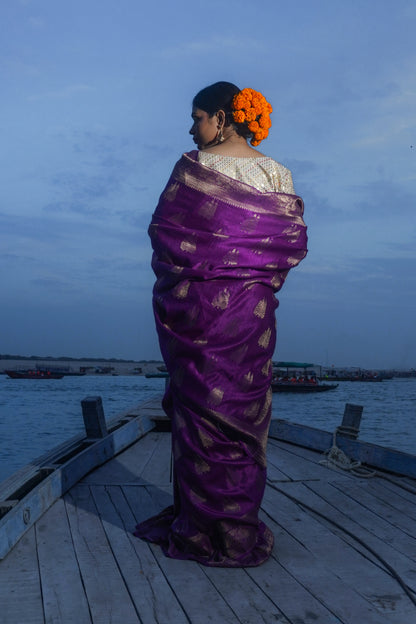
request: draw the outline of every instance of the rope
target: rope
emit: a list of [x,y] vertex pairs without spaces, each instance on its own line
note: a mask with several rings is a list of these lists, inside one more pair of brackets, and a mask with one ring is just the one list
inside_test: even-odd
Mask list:
[[350,473],[363,478],[370,478],[378,475],[377,470],[371,470],[363,466],[360,461],[355,461],[350,458],[337,446],[336,441],[337,434],[341,431],[348,429],[356,431],[355,428],[338,427],[333,434],[333,442],[331,448],[324,452],[325,459],[319,461],[319,464],[324,465],[329,468],[334,467],[350,472]]

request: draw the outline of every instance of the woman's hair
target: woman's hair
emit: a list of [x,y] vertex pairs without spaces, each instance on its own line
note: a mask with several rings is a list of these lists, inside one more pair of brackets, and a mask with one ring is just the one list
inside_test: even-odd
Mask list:
[[240,92],[240,89],[235,85],[231,83],[222,81],[206,87],[197,93],[193,100],[193,107],[203,110],[212,116],[221,109],[228,113],[232,113],[232,103],[234,96]]
[[224,81],[220,81],[206,87],[197,93],[192,102],[194,108],[198,108],[208,113],[211,118],[218,110],[222,110],[226,113],[225,126],[233,125],[237,133],[247,139],[252,137],[253,133],[249,130],[246,123],[238,123],[234,122],[232,104],[234,96],[238,94],[240,90],[236,85]]

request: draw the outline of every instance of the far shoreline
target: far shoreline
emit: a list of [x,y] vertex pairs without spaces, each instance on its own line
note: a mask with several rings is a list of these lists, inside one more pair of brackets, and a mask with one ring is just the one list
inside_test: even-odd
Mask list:
[[78,373],[85,369],[86,375],[143,375],[157,373],[164,364],[162,360],[128,360],[112,358],[79,358],[81,359],[60,357],[12,356],[0,357],[0,374],[5,374],[5,370],[34,369],[37,367],[55,369],[61,368]]

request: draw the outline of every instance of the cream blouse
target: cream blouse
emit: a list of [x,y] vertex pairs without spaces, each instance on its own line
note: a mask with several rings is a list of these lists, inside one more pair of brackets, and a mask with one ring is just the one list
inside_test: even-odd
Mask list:
[[200,163],[232,178],[254,187],[262,192],[278,191],[290,194],[295,194],[292,178],[291,171],[271,158],[266,156],[254,157],[232,157],[200,151],[198,153],[198,159]]

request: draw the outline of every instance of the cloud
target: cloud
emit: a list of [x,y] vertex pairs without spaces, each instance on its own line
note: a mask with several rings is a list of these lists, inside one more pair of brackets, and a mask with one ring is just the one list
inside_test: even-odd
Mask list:
[[387,216],[398,219],[414,214],[416,199],[416,193],[404,188],[402,184],[393,179],[389,179],[387,174],[386,177],[357,185],[351,185],[350,189],[355,196],[355,199],[351,208],[354,218],[377,221]]
[[91,85],[81,84],[75,84],[73,85],[69,85],[53,90],[38,94],[34,94],[27,97],[29,101],[36,101],[50,99],[68,99],[81,94],[91,92],[95,90]]
[[173,46],[169,46],[161,49],[156,55],[163,59],[167,58],[171,60],[172,58],[192,55],[195,56],[203,56],[207,54],[218,53],[219,49],[223,55],[234,51],[235,52],[243,51],[245,55],[255,53],[259,54],[266,49],[264,41],[260,39],[236,36],[228,35],[216,35],[209,37],[188,41],[183,41]]

